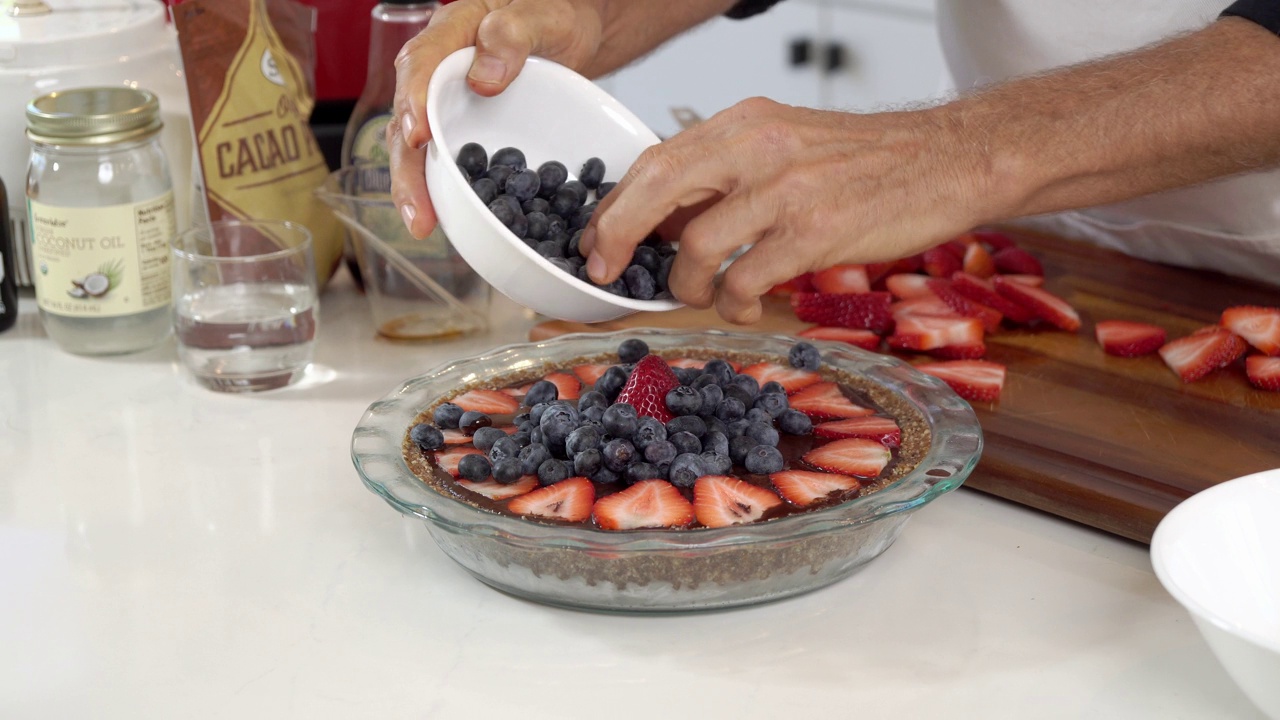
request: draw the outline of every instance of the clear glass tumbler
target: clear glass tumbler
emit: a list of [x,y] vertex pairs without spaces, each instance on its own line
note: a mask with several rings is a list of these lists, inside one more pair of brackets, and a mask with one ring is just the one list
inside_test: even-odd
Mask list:
[[311,235],[305,227],[285,221],[250,221],[224,220],[180,234],[173,243],[174,326],[180,360],[200,384],[212,390],[227,392],[251,392],[285,387],[301,377],[312,360],[318,320],[317,289]]

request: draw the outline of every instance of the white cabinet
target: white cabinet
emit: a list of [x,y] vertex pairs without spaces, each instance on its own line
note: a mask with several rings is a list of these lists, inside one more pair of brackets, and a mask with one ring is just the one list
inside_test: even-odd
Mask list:
[[934,23],[931,0],[786,0],[760,16],[741,21],[718,18],[675,39],[633,65],[601,80],[601,84],[664,138],[680,130],[670,111],[674,107],[689,107],[705,118],[750,96],[765,96],[786,104],[864,110],[934,97],[942,86],[944,68]]

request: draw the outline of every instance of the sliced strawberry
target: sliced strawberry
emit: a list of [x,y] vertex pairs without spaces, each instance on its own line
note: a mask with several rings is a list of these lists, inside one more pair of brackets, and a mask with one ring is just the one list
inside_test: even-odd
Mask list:
[[770,289],[767,294],[774,295],[786,296],[796,292],[810,292],[813,290],[812,279],[812,273],[805,273],[779,284]]
[[879,346],[881,340],[880,336],[869,330],[822,326],[815,326],[797,333],[797,336],[810,339],[844,342],[868,350],[876,350]]
[[802,507],[811,505],[836,493],[843,493],[860,487],[860,482],[855,478],[840,474],[799,470],[785,470],[768,476],[781,496],[793,504]]
[[681,527],[690,524],[695,518],[694,506],[672,485],[665,480],[653,479],[639,482],[622,491],[603,497],[596,501],[592,513],[596,524],[603,529],[622,530],[651,527]]
[[889,447],[898,447],[901,439],[901,430],[897,423],[891,418],[880,416],[866,416],[821,423],[814,426],[813,432],[816,437],[839,439],[858,437],[876,440]]
[[1016,243],[1007,235],[1003,233],[992,231],[975,231],[970,234],[980,242],[984,243],[992,252],[998,251],[1008,247],[1013,247]]
[[674,417],[666,406],[665,397],[669,391],[681,384],[666,362],[660,357],[651,354],[644,357],[637,363],[615,402],[627,402],[635,407],[638,415],[651,417],[665,423]]
[[1273,356],[1280,355],[1280,308],[1249,306],[1230,307],[1222,313],[1221,324],[1225,327],[1241,337],[1264,354]]
[[885,280],[885,285],[888,291],[895,297],[901,299],[908,299],[927,296],[931,294],[928,285],[929,276],[916,274],[899,273],[888,276]]
[[873,284],[888,275],[898,267],[899,261],[891,261],[893,262],[871,263],[865,265],[868,281]]
[[1012,282],[998,275],[994,280],[995,287],[999,293],[1025,307],[1041,319],[1057,327],[1070,332],[1076,332],[1080,326],[1079,314],[1063,299],[1041,288],[1027,286],[1016,282]]
[[873,410],[855,404],[843,395],[836,383],[822,382],[813,385],[791,396],[789,403],[791,408],[804,413],[814,420],[857,417],[874,414]]
[[730,525],[753,522],[760,519],[767,511],[782,504],[781,498],[766,489],[733,477],[709,475],[701,477],[696,481],[694,488],[694,507],[697,521],[706,527],[725,527]]
[[812,277],[812,284],[816,292],[829,293],[856,294],[870,292],[870,282],[864,265],[858,265],[846,264],[834,266],[825,270],[815,272]]
[[1097,323],[1095,329],[1096,338],[1106,354],[1122,357],[1135,357],[1153,353],[1166,343],[1168,333],[1162,328],[1151,324],[1120,320],[1106,320]]
[[444,439],[445,445],[451,446],[456,445],[466,445],[472,443],[472,438],[461,431],[457,429],[443,429],[442,432]]
[[1000,273],[1025,274],[1043,276],[1044,272],[1041,264],[1038,259],[1026,251],[1016,247],[1008,247],[995,252],[992,256],[996,268]]
[[519,401],[510,395],[499,391],[482,389],[475,389],[467,392],[454,398],[450,401],[466,411],[473,411],[480,412],[490,415],[514,414],[519,408]]
[[1271,357],[1259,355],[1255,355],[1246,358],[1246,373],[1251,383],[1259,389],[1270,391],[1280,391],[1280,357]]
[[608,364],[584,364],[573,367],[573,372],[581,381],[585,385],[594,385],[612,365]]
[[923,263],[926,274],[933,277],[948,278],[957,271],[962,270],[962,255],[958,256],[952,251],[944,246],[939,246],[923,252]]
[[891,305],[891,313],[896,322],[905,317],[932,316],[941,317],[962,317],[938,297],[931,293],[926,297],[919,297],[900,301]]
[[914,255],[899,259],[890,270],[888,274],[903,273],[918,273],[923,271],[924,266],[923,253]]
[[1004,274],[1000,276],[1007,281],[1033,287],[1042,287],[1044,282],[1043,276],[1031,274]]
[[959,272],[952,276],[952,289],[962,296],[991,308],[1000,313],[1011,322],[1019,324],[1027,324],[1036,318],[1035,314],[1020,304],[1000,295],[991,281],[963,272]]
[[798,293],[791,295],[791,305],[797,317],[803,321],[822,325],[868,329],[878,332],[887,332],[893,321],[889,309],[892,298],[888,292],[871,292],[859,294]]
[[582,385],[581,381],[576,377],[567,373],[559,372],[554,372],[545,376],[543,379],[551,382],[556,385],[558,392],[557,399],[562,400],[575,400],[579,398]]
[[977,318],[929,316],[902,316],[897,323],[893,334],[887,340],[890,347],[907,350],[926,351],[948,346],[981,344],[983,340],[983,326]]
[[998,331],[1003,315],[998,311],[982,303],[969,299],[954,289],[951,280],[930,278],[928,286],[932,293],[944,302],[959,315],[975,318],[980,320],[985,331],[992,332]]
[[954,360],[967,359],[977,359],[985,357],[986,353],[986,346],[984,342],[978,342],[945,346],[928,350],[928,354],[938,358]]
[[948,251],[958,260],[963,261],[964,256],[968,246],[976,241],[969,237],[963,235],[943,243],[939,247]]
[[1164,362],[1186,383],[1196,381],[1236,360],[1246,352],[1248,347],[1243,339],[1226,329],[1214,327],[1209,329],[1202,329],[1191,335],[1169,342],[1159,349],[1159,353]]
[[[704,359],[685,358],[668,359],[668,365],[673,368],[685,368],[700,369],[704,368],[708,360]],[[741,369],[741,364],[731,360],[727,360],[736,373]]]
[[996,273],[996,267],[992,256],[983,245],[976,243],[967,246],[962,265],[963,271],[977,277],[984,278],[990,277]]
[[502,500],[524,495],[539,486],[537,476],[527,475],[518,479],[514,484],[504,484],[491,480],[480,482],[474,482],[460,479],[456,481],[459,486],[493,500]]
[[509,387],[500,389],[500,392],[509,395],[518,399],[526,394],[531,384],[521,387]]
[[1006,371],[1004,365],[982,360],[954,360],[916,365],[915,369],[941,379],[963,398],[972,402],[991,402],[998,399],[1004,382]]
[[591,481],[584,477],[574,477],[531,491],[512,500],[508,505],[508,509],[515,514],[563,520],[569,522],[580,522],[590,517],[595,500],[595,490]]
[[863,438],[850,438],[832,441],[813,449],[804,455],[802,459],[811,466],[820,470],[858,477],[877,477],[891,459],[891,451],[883,444],[875,440]]
[[441,451],[437,451],[434,456],[435,463],[443,470],[456,478],[459,474],[458,469],[458,464],[463,456],[475,454],[484,454],[479,450],[472,446],[455,446]]
[[792,367],[785,367],[774,363],[762,362],[742,368],[741,374],[749,375],[757,380],[761,386],[768,382],[772,381],[780,383],[789,396],[820,381],[822,377],[816,373]]

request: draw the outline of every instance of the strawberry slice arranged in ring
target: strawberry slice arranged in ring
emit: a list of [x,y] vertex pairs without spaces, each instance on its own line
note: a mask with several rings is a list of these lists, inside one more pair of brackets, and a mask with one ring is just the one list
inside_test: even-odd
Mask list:
[[708,527],[722,527],[759,520],[767,511],[782,504],[782,499],[768,490],[736,478],[725,476],[703,476],[696,481],[694,488],[694,508],[698,522]]

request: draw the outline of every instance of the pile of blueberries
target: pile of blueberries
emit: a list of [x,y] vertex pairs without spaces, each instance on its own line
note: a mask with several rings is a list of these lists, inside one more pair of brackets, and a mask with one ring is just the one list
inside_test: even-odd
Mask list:
[[589,279],[579,246],[582,234],[599,203],[617,183],[604,182],[605,164],[593,156],[583,164],[576,180],[570,180],[567,168],[563,163],[553,160],[544,163],[535,170],[528,168],[524,152],[514,147],[501,148],[489,158],[484,147],[476,143],[467,143],[458,151],[457,164],[476,194],[502,224],[556,267],[582,281],[617,295],[643,300],[653,299],[669,294],[667,281],[676,251],[653,234],[637,248],[626,271],[614,282],[599,287]]
[[665,479],[679,487],[691,487],[700,476],[730,474],[736,465],[753,474],[768,474],[784,470],[784,459],[777,447],[781,433],[804,436],[812,432],[811,418],[791,408],[782,385],[772,381],[760,386],[752,376],[736,373],[729,361],[713,359],[702,368],[671,368],[681,384],[665,395],[666,406],[675,417],[666,423],[638,414],[632,404],[613,402],[627,382],[632,366],[650,352],[643,340],[628,339],[619,346],[620,365],[611,366],[575,403],[557,399],[557,385],[545,380],[533,384],[523,401],[528,411],[514,417],[515,434],[494,428],[489,417],[445,402],[434,411],[434,424],[421,423],[411,429],[410,438],[426,452],[443,447],[441,428],[459,428],[472,435],[473,446],[485,453],[464,456],[457,467],[462,479],[479,482],[491,478],[500,483],[514,483],[525,475],[535,475],[543,486],[581,475],[603,485],[631,484],[648,479]]

